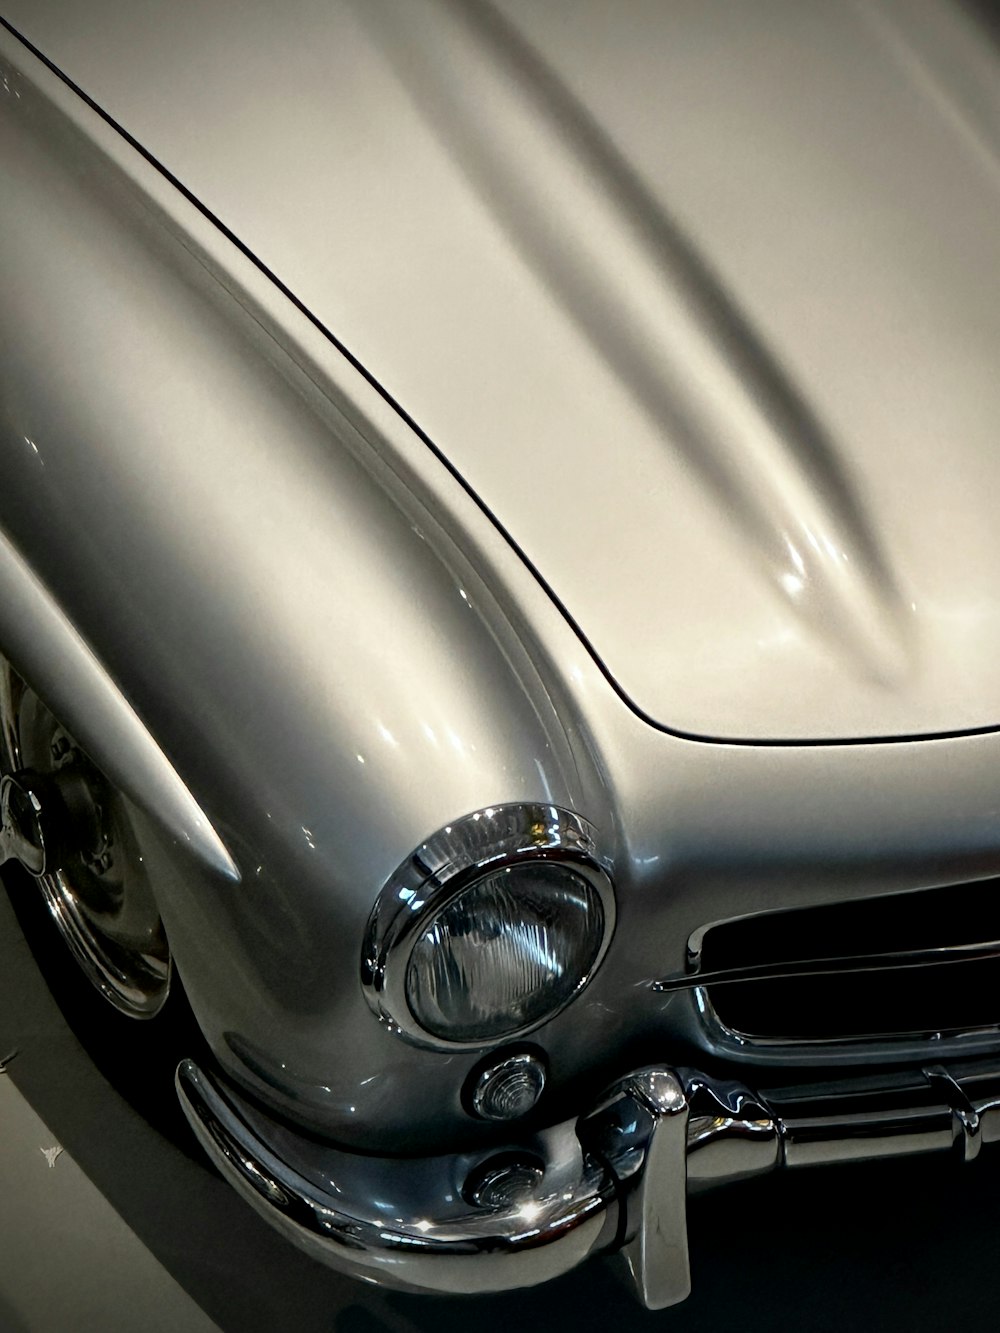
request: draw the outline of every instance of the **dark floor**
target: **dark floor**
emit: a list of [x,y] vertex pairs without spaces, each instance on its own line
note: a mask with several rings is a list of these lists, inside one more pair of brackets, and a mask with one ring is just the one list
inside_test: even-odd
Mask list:
[[[695,1201],[691,1210],[694,1294],[685,1305],[653,1315],[642,1311],[605,1260],[534,1292],[482,1298],[421,1298],[381,1292],[323,1270],[272,1233],[185,1145],[170,1114],[152,1123],[131,1104],[168,1099],[167,1085],[136,1063],[141,1095],[122,1095],[128,1078],[108,1080],[73,1034],[37,967],[6,894],[0,893],[0,1058],[17,1049],[6,1075],[15,1090],[0,1098],[0,1109],[26,1101],[65,1151],[66,1181],[76,1162],[114,1212],[95,1193],[52,1248],[46,1267],[49,1284],[73,1281],[69,1235],[90,1246],[105,1214],[134,1232],[135,1253],[150,1256],[149,1292],[161,1281],[163,1308],[177,1332],[206,1326],[198,1308],[227,1333],[418,1330],[494,1333],[539,1329],[663,1328],[685,1333],[739,1327],[741,1333],[780,1329],[892,1331],[994,1326],[1000,1295],[1000,1149],[986,1149],[973,1168],[935,1160],[860,1168],[835,1168],[738,1187]],[[31,1288],[27,1267],[0,1252],[0,1333],[130,1332],[143,1325],[125,1297],[127,1285],[121,1266],[101,1275],[112,1316],[91,1312],[81,1321],[50,1313],[72,1307]],[[0,1123],[0,1218],[31,1235],[45,1248],[53,1223],[29,1190],[14,1191],[20,1176],[8,1154],[24,1150]],[[58,1179],[58,1162],[45,1182]]]

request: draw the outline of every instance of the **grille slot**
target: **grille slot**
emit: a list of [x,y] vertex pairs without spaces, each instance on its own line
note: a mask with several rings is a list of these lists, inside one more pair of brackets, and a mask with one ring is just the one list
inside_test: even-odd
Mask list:
[[[880,971],[855,971],[834,975],[804,976],[704,986],[710,1020],[732,1034],[755,1042],[796,1044],[854,1042],[876,1038],[917,1037],[984,1030],[1000,1025],[1000,959],[990,958]],[[781,964],[956,947],[1000,939],[1000,879],[770,914],[721,923],[704,932],[699,969],[708,974],[764,964]]]

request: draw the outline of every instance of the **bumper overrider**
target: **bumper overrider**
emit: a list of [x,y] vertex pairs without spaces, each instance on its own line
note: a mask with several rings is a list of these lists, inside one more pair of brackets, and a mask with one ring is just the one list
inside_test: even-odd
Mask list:
[[483,1293],[531,1286],[566,1272],[591,1254],[621,1250],[645,1306],[658,1309],[682,1300],[690,1290],[686,1221],[687,1192],[752,1177],[780,1168],[943,1151],[971,1161],[984,1143],[1000,1139],[1000,1061],[945,1067],[762,1093],[685,1068],[645,1067],[623,1077],[585,1115],[538,1133],[511,1149],[411,1159],[362,1156],[317,1144],[267,1116],[218,1077],[186,1059],[178,1068],[176,1083],[182,1106],[202,1146],[227,1179],[279,1231],[319,1260],[361,1278],[400,1289],[453,1294]]

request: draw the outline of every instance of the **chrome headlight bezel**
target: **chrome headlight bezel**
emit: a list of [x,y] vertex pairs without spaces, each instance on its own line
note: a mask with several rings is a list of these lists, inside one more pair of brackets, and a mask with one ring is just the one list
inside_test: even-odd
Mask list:
[[[368,1005],[391,1029],[413,1044],[451,1052],[484,1050],[519,1038],[548,1022],[578,996],[600,966],[614,933],[616,909],[611,880],[598,852],[596,829],[583,817],[555,805],[518,803],[487,807],[447,824],[415,850],[397,869],[382,888],[368,922],[362,956],[361,979]],[[528,861],[558,863],[585,880],[596,893],[603,912],[603,935],[595,959],[563,1001],[536,1020],[489,1040],[450,1040],[424,1030],[412,1013],[407,993],[407,971],[414,946],[430,920],[486,874]]]

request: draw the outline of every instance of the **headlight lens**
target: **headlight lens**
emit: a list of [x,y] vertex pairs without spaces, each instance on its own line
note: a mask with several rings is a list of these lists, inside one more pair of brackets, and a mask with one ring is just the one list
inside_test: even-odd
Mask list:
[[563,1006],[589,975],[604,939],[604,912],[598,894],[586,879],[564,866],[538,861],[502,868],[480,878],[430,918],[412,949],[407,974],[407,999],[412,1014],[424,1031],[446,1040],[465,1042],[489,1041],[532,1026]]

